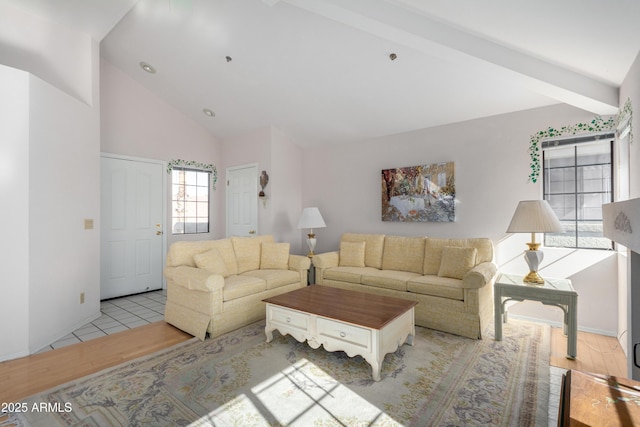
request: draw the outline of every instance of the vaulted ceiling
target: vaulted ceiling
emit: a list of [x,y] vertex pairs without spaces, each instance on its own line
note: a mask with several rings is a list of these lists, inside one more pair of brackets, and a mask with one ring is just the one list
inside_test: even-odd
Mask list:
[[[503,0],[69,0],[6,0],[53,20],[89,33],[101,43],[101,56],[222,139],[269,125],[277,126],[302,147],[348,142],[565,102],[599,115],[615,114],[619,105],[618,90],[640,49],[640,0],[547,0],[525,1]],[[139,63],[145,62],[156,68],[154,74],[143,71]],[[213,111],[213,118],[203,114],[203,108]]]

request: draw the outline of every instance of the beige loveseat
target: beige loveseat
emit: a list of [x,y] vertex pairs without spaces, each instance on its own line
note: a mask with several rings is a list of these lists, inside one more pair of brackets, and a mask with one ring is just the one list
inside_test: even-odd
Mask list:
[[290,255],[290,243],[275,243],[271,235],[252,237],[234,237],[226,239],[202,241],[181,241],[173,243],[168,252],[164,273],[167,281],[167,299],[165,309],[165,321],[201,339],[205,338],[207,331],[213,338],[266,317],[263,299],[306,286],[310,261],[306,256]]
[[490,239],[482,238],[454,239],[390,236],[379,234],[364,234],[344,233],[341,238],[339,251],[315,255],[313,259],[317,284],[369,292],[417,301],[415,309],[415,321],[416,325],[477,339],[482,338],[482,334],[493,315],[493,289],[497,268],[493,261],[493,245]]

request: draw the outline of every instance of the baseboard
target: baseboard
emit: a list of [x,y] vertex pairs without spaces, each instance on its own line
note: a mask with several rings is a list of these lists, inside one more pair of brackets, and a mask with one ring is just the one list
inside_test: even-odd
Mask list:
[[74,331],[91,322],[97,319],[103,314],[99,310],[97,313],[90,316],[89,317],[77,322],[69,328],[65,329],[65,331],[59,335],[45,343],[40,345],[37,345],[35,350],[30,347],[30,355],[35,354],[66,336],[70,334]]
[[0,358],[0,362],[8,361],[11,360],[27,356],[29,356],[29,353],[27,352],[20,352],[12,354],[8,355],[5,355]]
[[[548,324],[553,327],[563,328],[564,327],[563,323],[559,322],[525,316],[508,313],[508,318],[518,319],[526,321],[542,323]],[[606,336],[615,337],[617,338],[617,334],[614,332],[597,329],[581,327],[578,324],[578,331],[582,331],[595,334]]]

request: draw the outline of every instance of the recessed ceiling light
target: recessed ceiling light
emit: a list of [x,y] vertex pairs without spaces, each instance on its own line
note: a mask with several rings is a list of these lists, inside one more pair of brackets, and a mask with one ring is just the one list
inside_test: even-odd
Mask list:
[[215,115],[215,113],[211,110],[207,108],[204,108],[203,111],[204,114],[209,117],[214,117]]
[[145,62],[140,62],[140,65],[143,70],[149,73],[154,74],[156,73],[156,69],[152,66],[149,64]]

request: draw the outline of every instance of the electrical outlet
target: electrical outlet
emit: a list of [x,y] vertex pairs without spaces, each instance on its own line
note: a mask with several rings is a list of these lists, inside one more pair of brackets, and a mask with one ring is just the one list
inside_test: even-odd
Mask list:
[[84,304],[85,300],[85,293],[83,292],[81,293],[80,294],[80,303],[83,304]]
[[84,228],[85,230],[89,230],[94,228],[94,223],[93,219],[85,219],[84,222]]

